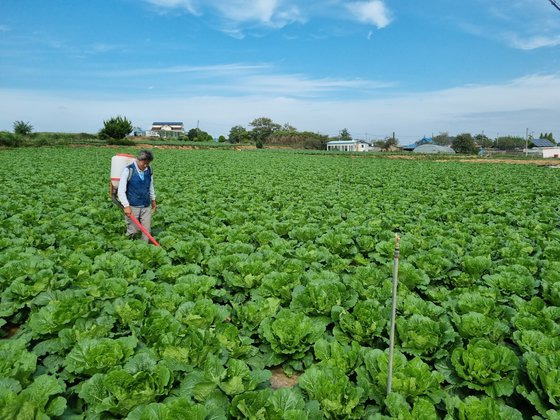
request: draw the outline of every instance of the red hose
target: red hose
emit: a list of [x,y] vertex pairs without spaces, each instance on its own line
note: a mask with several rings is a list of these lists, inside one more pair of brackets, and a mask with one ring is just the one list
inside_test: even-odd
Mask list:
[[131,212],[128,216],[136,225],[148,238],[154,245],[159,247],[160,245],[141,224]]

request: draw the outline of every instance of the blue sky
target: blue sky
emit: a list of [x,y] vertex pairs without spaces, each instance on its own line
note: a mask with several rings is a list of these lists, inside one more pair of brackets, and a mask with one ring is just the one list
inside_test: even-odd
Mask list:
[[560,12],[547,0],[431,0],[427,1],[401,0],[229,0],[1,0],[0,5],[0,130],[11,130],[14,120],[29,121],[37,131],[98,132],[104,119],[122,114],[144,129],[154,121],[183,121],[187,129],[198,126],[214,136],[227,135],[232,125],[246,126],[257,117],[268,117],[281,124],[288,123],[299,129],[335,135],[345,127],[355,138],[378,139],[395,133],[402,143],[441,132],[497,135],[553,132],[560,141]]

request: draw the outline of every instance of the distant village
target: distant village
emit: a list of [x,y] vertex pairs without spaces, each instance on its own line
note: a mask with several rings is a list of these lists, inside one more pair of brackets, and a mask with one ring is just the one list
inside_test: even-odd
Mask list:
[[[372,142],[357,139],[349,140],[334,140],[326,143],[326,150],[330,151],[349,152],[370,152],[393,151],[400,151],[424,154],[456,154],[456,152],[451,146],[437,145],[431,137],[423,137],[417,141],[405,146],[395,144],[388,148],[384,148],[377,146]],[[178,138],[186,134],[183,122],[176,121],[172,122],[162,121],[157,121],[152,123],[150,130],[143,130],[139,127],[134,127],[131,135],[137,137]],[[547,139],[539,138],[537,139],[530,139],[522,152],[535,156],[539,156],[545,158],[560,158],[560,146]],[[479,154],[482,155],[486,152],[483,147],[479,145]]]

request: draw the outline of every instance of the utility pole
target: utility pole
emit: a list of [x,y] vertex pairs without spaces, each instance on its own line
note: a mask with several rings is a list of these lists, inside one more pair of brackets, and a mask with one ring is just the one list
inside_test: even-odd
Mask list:
[[525,157],[527,157],[528,153],[528,128],[526,128],[526,133],[525,150]]

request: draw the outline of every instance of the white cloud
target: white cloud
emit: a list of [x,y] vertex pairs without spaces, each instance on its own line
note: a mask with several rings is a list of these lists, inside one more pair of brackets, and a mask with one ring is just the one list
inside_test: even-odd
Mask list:
[[286,3],[282,0],[231,0],[227,1],[217,0],[143,0],[162,9],[183,9],[192,14],[198,16],[204,14],[205,10],[218,13],[225,22],[223,30],[237,37],[243,37],[239,29],[234,26],[238,24],[255,22],[267,26],[279,28],[293,22],[300,22],[304,20],[297,5]]
[[200,15],[200,11],[195,7],[195,0],[142,0],[157,7],[163,10],[170,9],[177,9],[175,8],[184,9],[194,15]]
[[301,74],[279,74],[270,63],[254,64],[231,63],[230,64],[199,66],[178,66],[158,68],[137,68],[96,71],[91,73],[91,77],[118,78],[129,81],[133,78],[148,78],[148,80],[157,80],[160,87],[168,86],[167,92],[173,95],[197,92],[208,94],[235,95],[258,95],[262,96],[271,95],[282,95],[288,97],[323,97],[341,93],[365,95],[375,90],[395,87],[395,83],[391,82],[368,80],[356,78],[314,78]]
[[225,1],[215,2],[214,5],[225,17],[236,22],[253,21],[258,21],[262,23],[270,23],[272,20],[278,6],[278,0],[256,0],[252,1],[246,0],[232,0],[230,1]]
[[372,24],[379,28],[386,27],[392,21],[388,10],[383,2],[379,0],[370,0],[372,1],[352,2],[347,5],[348,10],[356,17],[358,21],[365,23]]
[[108,77],[128,77],[152,75],[181,74],[197,73],[208,78],[226,75],[234,76],[237,74],[246,74],[252,72],[265,70],[271,67],[269,64],[256,64],[228,63],[230,64],[206,65],[194,66],[186,65],[163,67],[145,67],[147,68],[138,67],[114,70],[99,71],[94,73],[95,76]]
[[103,43],[93,43],[89,51],[87,52],[98,53],[106,53],[112,51],[113,51],[125,48],[121,45],[115,45]]
[[281,95],[285,97],[320,97],[333,92],[362,92],[393,87],[395,83],[381,82],[359,79],[345,79],[323,78],[315,79],[307,77],[303,75],[295,74],[291,75],[257,75],[241,78],[228,90],[233,90],[246,95]]
[[478,36],[495,39],[506,44],[512,48],[524,50],[532,50],[542,48],[560,46],[560,15],[547,0],[537,2],[533,0],[495,0],[491,2],[484,0],[477,0],[483,14],[475,16],[471,22],[460,21],[458,25],[468,32]]
[[515,48],[526,50],[532,50],[545,47],[554,47],[560,45],[560,36],[535,36],[528,38],[523,39],[516,36],[510,37],[510,44]]
[[347,18],[349,13],[354,20],[369,25],[373,25],[379,28],[386,27],[391,21],[390,13],[383,0],[372,0],[347,2],[343,0],[310,0],[306,2],[295,0],[231,0],[227,1],[219,0],[142,0],[165,11],[176,9],[182,9],[194,15],[208,18],[207,22],[233,37],[242,39],[245,35],[244,28],[248,27],[252,28],[256,25],[271,28],[280,28],[293,23],[304,23],[311,19],[326,16],[335,19]]
[[476,134],[483,131],[490,136],[511,134],[524,136],[526,130],[553,132],[556,138],[560,138],[560,121],[557,117],[557,111],[560,107],[560,75],[530,75],[504,84],[465,86],[435,91],[414,93],[357,100],[319,100],[311,98],[289,98],[282,94],[229,96],[220,95],[173,98],[156,98],[151,91],[148,96],[123,99],[95,97],[80,95],[66,96],[55,93],[0,89],[0,129],[10,130],[13,120],[27,120],[39,131],[95,132],[100,129],[103,120],[113,115],[126,115],[136,125],[147,127],[153,121],[159,119],[176,119],[184,121],[187,127],[194,127],[199,119],[203,129],[215,136],[228,133],[233,125],[246,125],[256,117],[267,116],[280,123],[288,122],[299,129],[335,135],[345,126],[356,138],[367,132],[381,138],[395,131],[402,144],[423,136],[447,131],[451,134],[466,132]]

